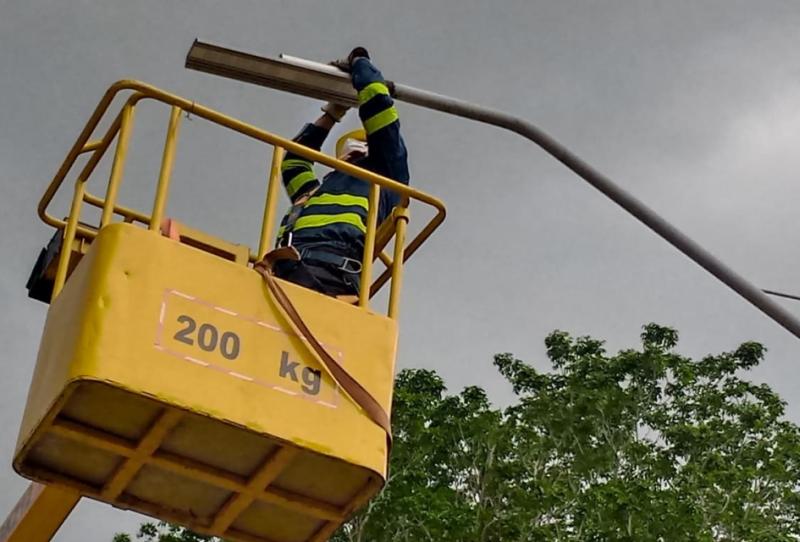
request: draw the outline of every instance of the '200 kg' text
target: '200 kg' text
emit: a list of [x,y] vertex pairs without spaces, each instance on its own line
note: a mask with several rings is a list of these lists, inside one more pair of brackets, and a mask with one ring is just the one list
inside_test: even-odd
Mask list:
[[[240,350],[240,337],[231,331],[220,333],[214,325],[207,323],[203,323],[198,327],[195,319],[187,315],[183,314],[177,317],[178,322],[186,326],[178,331],[173,338],[178,341],[192,346],[196,345],[205,351],[214,351],[218,348],[223,357],[232,361],[238,358]],[[300,362],[290,361],[288,352],[282,350],[278,372],[279,378],[291,381],[300,385],[301,390],[306,394],[315,396],[320,393],[322,381],[321,371],[301,364]]]

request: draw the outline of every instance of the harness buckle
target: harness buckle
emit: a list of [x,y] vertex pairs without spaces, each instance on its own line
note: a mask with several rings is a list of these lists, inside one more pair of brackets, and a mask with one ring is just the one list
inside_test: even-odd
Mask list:
[[352,258],[346,257],[342,257],[343,262],[338,269],[345,272],[355,274],[359,274],[362,269],[362,265],[361,261]]
[[289,231],[289,232],[284,233],[278,241],[276,248],[292,247],[293,232]]

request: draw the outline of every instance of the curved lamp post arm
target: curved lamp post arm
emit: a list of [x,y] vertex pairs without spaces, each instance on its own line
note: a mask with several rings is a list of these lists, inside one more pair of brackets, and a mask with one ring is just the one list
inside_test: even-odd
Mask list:
[[[698,264],[795,336],[800,338],[800,321],[756,287],[638,199],[592,167],[550,136],[531,123],[512,115],[439,94],[396,83],[388,82],[392,93],[396,100],[510,130],[532,141]],[[348,75],[329,65],[287,56],[277,59],[265,58],[201,42],[195,41],[187,55],[186,66],[193,69],[316,98],[330,100],[352,106],[356,104],[356,95],[349,83]]]
[[531,123],[514,116],[457,99],[399,84],[394,84],[394,95],[397,100],[509,130],[529,139],[643,223],[665,240],[728,286],[794,335],[800,339],[800,321],[781,306],[770,299],[763,292],[678,229],[641,201],[591,166],[543,131]]

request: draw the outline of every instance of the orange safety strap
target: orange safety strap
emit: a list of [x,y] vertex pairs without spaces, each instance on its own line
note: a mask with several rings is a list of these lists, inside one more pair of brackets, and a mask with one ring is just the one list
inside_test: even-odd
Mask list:
[[311,350],[322,362],[327,371],[334,380],[367,415],[372,421],[385,431],[387,439],[387,451],[390,451],[392,442],[390,417],[374,397],[330,355],[304,322],[291,300],[272,275],[271,270],[260,261],[254,267],[263,277],[271,294],[299,333],[307,342]]
[[177,221],[171,218],[166,218],[161,221],[160,227],[161,233],[165,236],[171,239],[176,241],[180,241],[180,230],[179,225]]

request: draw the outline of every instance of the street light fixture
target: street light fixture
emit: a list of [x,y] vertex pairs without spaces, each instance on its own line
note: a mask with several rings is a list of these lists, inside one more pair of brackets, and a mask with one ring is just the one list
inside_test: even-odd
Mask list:
[[[392,97],[398,100],[513,131],[535,143],[683,253],[709,272],[794,335],[800,339],[800,321],[751,283],[737,273],[634,196],[626,191],[533,124],[518,117],[439,94],[387,81]],[[192,46],[187,57],[186,67],[222,76],[324,100],[355,106],[355,94],[345,73],[332,66],[293,57],[284,56],[279,60],[260,57],[197,41]]]

